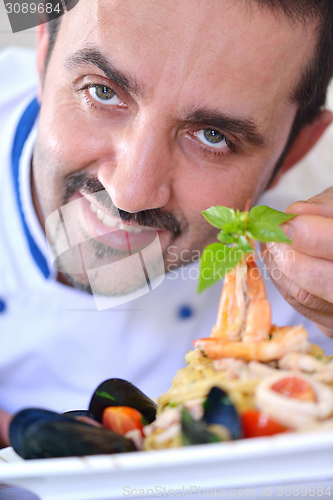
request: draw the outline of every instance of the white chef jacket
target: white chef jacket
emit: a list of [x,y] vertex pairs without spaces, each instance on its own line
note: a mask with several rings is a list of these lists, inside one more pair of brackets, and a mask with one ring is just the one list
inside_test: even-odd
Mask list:
[[[0,53],[0,141],[0,304],[3,310],[0,314],[0,407],[13,413],[27,406],[42,407],[57,411],[87,408],[91,395],[99,383],[113,377],[129,380],[150,396],[155,397],[168,388],[176,370],[184,366],[184,355],[191,347],[192,339],[209,336],[214,323],[222,284],[217,284],[202,294],[197,294],[198,265],[190,265],[167,275],[161,285],[147,294],[126,304],[98,312],[93,297],[83,292],[57,282],[55,273],[47,263],[47,273],[40,260],[48,260],[45,237],[33,208],[30,186],[30,172],[31,158],[38,122],[33,126],[24,144],[20,158],[16,192],[11,158],[14,138],[18,133],[18,125],[25,111],[35,96],[37,82],[34,51],[12,48]],[[320,157],[320,146],[313,158],[315,182],[311,180],[312,193],[300,189],[301,170],[297,171],[293,196],[286,196],[283,185],[264,196],[265,203],[283,209],[292,201],[310,196],[333,184],[333,172],[326,172],[333,164]],[[283,300],[271,282],[266,280],[267,293],[273,305],[273,322],[283,326],[303,323],[310,333],[310,340],[322,345],[326,352],[333,353],[333,341],[325,337],[314,324],[302,317]],[[320,168],[328,174],[316,174],[317,155],[320,159]],[[311,171],[311,165],[307,169],[307,177]]]

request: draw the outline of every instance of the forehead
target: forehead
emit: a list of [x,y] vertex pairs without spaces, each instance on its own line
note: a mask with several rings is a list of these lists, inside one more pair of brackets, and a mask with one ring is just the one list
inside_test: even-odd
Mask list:
[[255,108],[257,114],[261,112],[263,120],[268,105],[282,111],[283,106],[289,106],[288,98],[314,48],[311,30],[305,30],[301,24],[291,24],[283,14],[277,15],[268,9],[258,8],[257,2],[250,0],[167,0],[80,0],[79,4],[62,19],[60,35],[66,57],[83,48],[98,48],[120,70],[131,75],[143,90],[143,95],[148,99],[163,95],[184,106],[193,104],[194,100],[200,100],[200,105],[211,105],[221,101],[225,109],[235,112],[237,107]]

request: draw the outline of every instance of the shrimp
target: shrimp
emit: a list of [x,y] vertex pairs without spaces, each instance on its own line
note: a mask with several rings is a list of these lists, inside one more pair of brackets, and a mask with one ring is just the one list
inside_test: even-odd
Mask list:
[[228,358],[232,357],[237,358],[241,358],[247,361],[255,361],[268,362],[280,359],[289,352],[297,352],[306,353],[311,349],[311,345],[308,340],[308,333],[301,325],[294,327],[284,327],[278,328],[274,331],[270,340],[258,342],[245,342],[241,341],[231,342],[223,339],[209,338],[199,339],[193,342],[194,347],[198,348],[202,356],[213,359]]
[[225,277],[216,323],[213,328],[211,336],[214,338],[224,339],[232,341],[236,341],[253,342],[265,340],[268,338],[271,327],[271,307],[266,295],[264,284],[259,271],[252,257],[248,257],[234,269],[228,272]]
[[236,340],[240,340],[242,330],[244,325],[246,308],[245,293],[246,295],[246,281],[247,269],[246,264],[243,262],[236,266],[236,268],[229,271],[225,276],[217,317],[216,323],[210,336],[218,338],[225,338],[233,341]]
[[246,317],[245,330],[242,336],[242,340],[245,342],[251,342],[262,341],[268,339],[271,328],[271,305],[267,298],[265,287],[259,270],[257,267],[253,258],[247,258],[247,264],[248,268],[247,275],[248,305]]
[[331,362],[326,363],[319,360],[310,355],[293,352],[290,352],[281,359],[278,364],[279,368],[289,370],[299,370],[306,373],[310,374],[312,378],[318,381],[329,383],[333,382],[333,363]]

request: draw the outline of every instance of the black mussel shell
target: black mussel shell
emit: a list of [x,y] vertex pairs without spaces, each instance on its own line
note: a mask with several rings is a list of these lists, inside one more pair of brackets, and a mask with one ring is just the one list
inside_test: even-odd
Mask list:
[[14,449],[22,458],[27,459],[78,456],[101,454],[120,453],[131,451],[137,451],[132,441],[107,429],[93,426],[70,417],[45,410],[31,409],[27,409],[18,413],[12,420],[9,433],[11,443]]
[[121,379],[114,378],[107,380],[100,384],[93,394],[89,407],[89,412],[93,414],[95,419],[100,423],[102,420],[102,414],[105,408],[112,406],[127,406],[136,409],[144,416],[148,423],[155,421],[157,405],[136,387],[131,383]]
[[46,420],[54,422],[61,420],[66,421],[70,420],[72,422],[73,418],[62,416],[57,413],[42,409],[32,409],[26,409],[19,412],[14,416],[11,422],[9,432],[9,437],[11,444],[15,450],[19,450],[23,447],[23,443],[25,440],[25,434],[28,428],[32,425]]
[[242,431],[241,422],[237,411],[226,392],[218,387],[213,387],[209,393],[205,402],[204,403],[204,410],[203,421],[208,424],[218,424],[223,426],[229,430],[232,440],[238,439],[242,437]]
[[66,415],[72,417],[78,417],[82,416],[94,419],[94,415],[87,410],[72,410],[64,412],[63,411],[62,415]]
[[204,421],[200,420],[198,421],[193,419],[189,412],[183,407],[181,420],[182,434],[183,444],[186,446],[190,445],[211,443],[220,441],[220,438],[218,436],[207,430],[207,425]]

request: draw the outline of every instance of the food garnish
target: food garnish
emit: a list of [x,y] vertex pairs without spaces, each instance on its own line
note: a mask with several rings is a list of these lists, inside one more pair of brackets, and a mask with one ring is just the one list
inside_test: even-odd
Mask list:
[[316,395],[314,390],[308,382],[298,377],[292,376],[287,376],[280,380],[271,386],[271,389],[276,392],[279,393],[288,398],[293,398],[305,401],[316,401]]
[[124,406],[117,406],[115,407],[108,407],[103,411],[102,418],[102,422],[103,426],[110,430],[119,434],[125,436],[127,432],[137,429],[142,433],[143,425],[143,415],[137,410],[133,408]]
[[271,436],[277,434],[286,432],[288,429],[272,419],[268,414],[252,409],[244,411],[241,415],[241,420],[244,433],[244,438],[250,438],[267,436]]
[[202,212],[203,215],[209,223],[220,230],[217,236],[220,243],[214,243],[206,247],[203,252],[201,258],[200,278],[198,288],[199,293],[203,291],[225,276],[226,273],[232,269],[243,260],[245,255],[254,253],[253,242],[257,241],[262,243],[275,242],[292,243],[281,228],[280,225],[295,217],[295,214],[286,214],[265,206],[255,206],[249,211],[246,210],[242,212],[227,207],[219,206],[214,206]]

